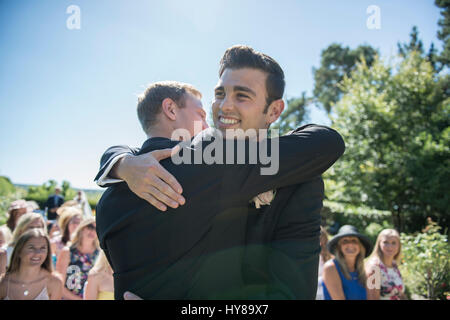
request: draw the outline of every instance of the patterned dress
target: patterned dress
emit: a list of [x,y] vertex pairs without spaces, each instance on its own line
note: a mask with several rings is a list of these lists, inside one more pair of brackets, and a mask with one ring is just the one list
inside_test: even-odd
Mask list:
[[67,268],[65,287],[74,294],[82,298],[84,291],[84,286],[87,280],[89,271],[93,266],[98,255],[99,251],[97,250],[91,254],[83,254],[76,248],[70,248],[70,262]]
[[401,300],[401,294],[404,293],[404,286],[401,274],[394,260],[392,267],[388,269],[377,257],[373,261],[374,264],[380,268],[381,281],[380,294],[380,300]]

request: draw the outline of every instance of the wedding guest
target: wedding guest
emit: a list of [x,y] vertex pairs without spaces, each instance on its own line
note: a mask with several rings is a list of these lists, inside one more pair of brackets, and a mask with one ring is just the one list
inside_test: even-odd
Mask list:
[[335,258],[330,260],[325,263],[323,271],[323,290],[325,300],[367,300],[366,277],[364,266],[364,259],[371,249],[370,240],[365,236],[359,233],[355,227],[350,225],[344,225],[339,230],[338,234],[333,237],[328,244],[329,251],[335,255]]
[[61,187],[55,187],[54,194],[49,196],[45,204],[45,206],[47,209],[47,219],[50,220],[56,220],[57,216],[56,210],[64,203],[64,198],[61,194],[60,196],[61,191]]
[[326,230],[323,226],[320,226],[320,242],[321,250],[319,258],[318,284],[317,294],[316,296],[316,300],[324,300],[323,289],[323,267],[325,263],[329,260],[334,258],[334,257],[329,251],[327,247],[328,241],[328,236],[329,236]]
[[11,240],[12,236],[12,234],[8,227],[5,225],[1,226],[0,227],[0,249],[6,249],[6,248],[8,244]]
[[74,233],[70,246],[67,246],[62,249],[57,259],[56,268],[62,279],[64,284],[63,293],[63,299],[68,300],[83,300],[84,287],[88,274],[94,263],[99,251],[99,243],[96,232],[95,219],[90,218],[82,221]]
[[28,230],[35,228],[40,228],[45,229],[45,222],[43,217],[38,213],[30,212],[21,216],[18,221],[15,229],[12,235],[12,239],[8,245],[5,254],[0,253],[0,265],[4,265],[9,266],[13,250],[16,243],[21,235]]
[[114,300],[114,285],[113,270],[109,264],[104,252],[101,249],[99,255],[93,267],[89,272],[84,293],[84,300]]
[[18,238],[12,254],[11,263],[5,276],[0,281],[0,299],[7,300],[60,300],[62,292],[62,281],[52,274],[52,270],[49,239],[44,229],[36,228],[27,231]]
[[58,223],[60,232],[55,236],[51,238],[52,256],[52,260],[54,263],[55,268],[56,266],[56,262],[60,252],[67,245],[70,240],[72,235],[82,221],[83,217],[82,213],[80,209],[76,207],[65,206],[58,209]]
[[24,214],[28,212],[29,208],[29,207],[26,201],[22,199],[18,199],[20,200],[13,201],[8,209],[8,218],[6,224],[12,233],[13,231],[14,233],[15,228],[20,217]]
[[40,207],[39,206],[37,202],[32,200],[28,201],[26,201],[28,208],[28,212],[34,212],[41,213]]
[[7,256],[6,258],[7,253],[6,252],[8,243],[10,242],[12,237],[11,233],[9,229],[5,224],[4,226],[0,226],[0,277],[6,272]]
[[77,193],[77,195],[73,200],[77,202],[83,212],[84,217],[87,218],[91,217],[93,216],[91,207],[90,206],[86,196],[85,192],[81,190],[80,189]]
[[403,300],[408,299],[404,293],[405,289],[402,277],[398,267],[401,256],[401,243],[399,233],[393,229],[384,229],[379,234],[376,241],[375,247],[366,264],[366,272],[369,286],[368,291],[369,299],[376,300]]

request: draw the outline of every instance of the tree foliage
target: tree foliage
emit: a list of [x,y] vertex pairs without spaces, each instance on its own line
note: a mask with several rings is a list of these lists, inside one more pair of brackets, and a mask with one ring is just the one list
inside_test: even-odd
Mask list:
[[448,67],[450,64],[450,0],[435,0],[435,5],[444,10],[441,11],[441,19],[439,19],[438,24],[440,28],[437,35],[439,39],[443,41],[443,50],[440,56],[439,55],[439,60],[443,65]]
[[320,105],[329,113],[332,107],[342,96],[342,90],[339,85],[340,82],[353,71],[357,63],[363,58],[366,62],[368,66],[371,66],[378,52],[370,46],[366,45],[360,45],[355,49],[351,49],[348,47],[344,47],[340,44],[334,43],[321,52],[321,66],[317,69],[313,68],[314,82],[315,80],[313,95],[317,104]]
[[[39,186],[30,186],[26,196],[26,200],[32,200],[37,202],[43,210],[45,203],[47,199],[50,195],[54,194],[57,183],[55,180],[50,180]],[[70,187],[70,183],[67,181],[63,181],[61,185],[61,194],[65,199],[66,201],[72,199],[76,196],[77,192]]]
[[343,136],[346,143],[346,153],[334,166],[334,173],[331,177],[345,186],[345,200],[355,204],[362,204],[382,210],[388,210],[393,214],[395,227],[400,230],[415,231],[421,228],[427,216],[435,217],[442,224],[448,224],[450,160],[450,116],[450,100],[446,92],[449,80],[449,76],[439,76],[428,61],[416,51],[410,51],[395,68],[384,64],[378,57],[370,67],[365,61],[358,64],[351,76],[344,79],[341,89],[344,95],[335,107],[336,115],[333,119],[333,125]]
[[299,97],[288,99],[287,105],[276,124],[272,127],[280,130],[280,134],[284,134],[309,120],[308,114],[310,110],[307,108],[313,104],[323,107],[328,113],[332,110],[332,105],[338,101],[342,94],[339,84],[345,76],[348,76],[355,67],[357,62],[364,58],[368,65],[371,65],[377,55],[377,51],[368,45],[362,45],[354,49],[333,43],[321,52],[321,66],[317,69],[313,68],[314,81],[314,87],[313,96],[308,96],[304,91]]
[[8,177],[6,177],[0,176],[0,196],[5,196],[14,192],[15,192],[15,188]]
[[277,122],[273,125],[273,129],[278,129],[281,135],[286,133],[289,131],[294,129],[304,122],[308,119],[307,112],[307,107],[311,99],[307,97],[305,92],[298,98],[292,98],[287,101],[287,105],[284,110]]

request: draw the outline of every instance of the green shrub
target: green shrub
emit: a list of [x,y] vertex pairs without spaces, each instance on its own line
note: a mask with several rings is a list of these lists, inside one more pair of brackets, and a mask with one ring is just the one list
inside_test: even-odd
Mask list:
[[384,229],[393,227],[391,220],[391,213],[387,211],[378,210],[363,206],[357,206],[349,204],[325,200],[324,203],[324,207],[322,211],[322,216],[326,217],[327,225],[330,226],[337,223],[340,226],[347,225],[353,225],[362,233],[366,235],[371,239],[373,244],[374,244],[379,232]]
[[6,196],[15,192],[15,188],[13,184],[11,183],[10,179],[6,177],[0,176],[0,196]]
[[428,217],[428,226],[420,233],[409,235],[402,233],[401,235],[403,259],[403,263],[400,267],[405,284],[411,292],[428,299],[445,299],[450,293],[450,267],[449,263],[450,259],[450,246],[446,235],[439,232],[441,228]]

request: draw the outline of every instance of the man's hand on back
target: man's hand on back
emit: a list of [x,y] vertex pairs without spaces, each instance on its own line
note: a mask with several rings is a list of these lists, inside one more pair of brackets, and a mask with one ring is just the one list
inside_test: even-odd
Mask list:
[[171,149],[156,150],[148,153],[136,156],[128,155],[118,161],[114,166],[111,173],[115,176],[125,181],[128,185],[131,191],[163,212],[167,209],[166,205],[175,208],[185,203],[185,199],[181,196],[182,188],[174,176],[169,173],[165,168],[160,165],[159,161],[167,158],[179,151],[179,145]]

